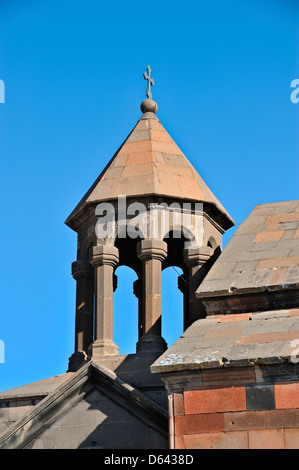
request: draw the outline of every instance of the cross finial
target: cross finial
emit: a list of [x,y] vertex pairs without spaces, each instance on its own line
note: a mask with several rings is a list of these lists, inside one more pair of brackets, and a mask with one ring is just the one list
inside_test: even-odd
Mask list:
[[155,86],[153,85],[155,84],[153,79],[151,76],[151,69],[149,64],[147,67],[147,72],[144,72],[143,75],[145,80],[146,78],[147,82],[147,87],[146,94],[148,99],[152,99],[151,86]]

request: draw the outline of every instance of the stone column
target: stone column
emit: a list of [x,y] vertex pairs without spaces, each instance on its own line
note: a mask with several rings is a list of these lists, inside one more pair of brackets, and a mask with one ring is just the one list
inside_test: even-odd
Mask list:
[[113,294],[115,283],[113,280],[113,271],[119,260],[118,249],[113,245],[98,245],[93,248],[93,253],[91,262],[94,267],[95,273],[95,322],[94,341],[91,347],[91,356],[95,358],[107,355],[114,355],[118,354],[118,347],[113,341]]
[[137,352],[163,352],[166,348],[166,342],[161,336],[161,281],[162,261],[167,257],[167,244],[161,240],[155,239],[147,239],[138,243],[137,248],[137,255],[143,264],[142,279],[142,307],[140,310],[142,316],[140,324],[140,329],[143,334],[137,344]]
[[75,350],[69,359],[68,371],[76,371],[84,362],[88,356],[88,349],[93,340],[93,314],[94,292],[94,271],[90,263],[86,260],[78,260],[72,264],[72,274],[76,282],[76,306],[75,329]]
[[78,260],[72,264],[72,275],[76,281],[76,309],[75,332],[75,352],[80,352],[84,351],[87,355],[89,345],[93,342],[93,313],[94,291],[94,270],[91,265],[87,260]]
[[208,267],[207,263],[213,254],[213,249],[207,246],[195,246],[193,247],[189,247],[184,250],[184,261],[189,269],[188,281],[189,287],[189,307],[187,313],[188,317],[184,319],[185,329],[189,326],[196,320],[205,316],[205,311],[199,299],[196,298],[195,293],[201,282],[202,282],[208,271]]

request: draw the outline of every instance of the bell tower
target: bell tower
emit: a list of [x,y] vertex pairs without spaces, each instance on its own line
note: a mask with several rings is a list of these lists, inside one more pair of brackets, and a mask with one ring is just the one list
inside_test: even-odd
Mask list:
[[133,289],[138,301],[138,340],[135,351],[127,351],[137,357],[152,356],[153,362],[168,347],[161,334],[161,271],[170,266],[179,266],[184,273],[178,278],[178,288],[183,292],[184,300],[183,320],[185,329],[197,319],[206,316],[203,307],[195,296],[196,290],[221,251],[223,233],[235,223],[166,131],[157,117],[158,106],[152,98],[151,88],[154,84],[149,66],[144,76],[147,81],[147,98],[141,104],[142,115],[136,125],[91,187],[68,218],[65,223],[77,233],[78,242],[77,259],[72,265],[72,274],[76,282],[76,308],[75,351],[70,360],[70,370],[74,370],[89,358],[99,362],[118,356],[118,348],[113,339],[113,293],[117,287],[116,267],[123,265],[128,266],[134,270],[137,276]]

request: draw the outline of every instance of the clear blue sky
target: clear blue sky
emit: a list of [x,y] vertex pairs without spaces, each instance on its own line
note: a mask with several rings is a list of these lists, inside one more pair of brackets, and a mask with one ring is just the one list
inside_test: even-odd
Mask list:
[[[1,298],[0,337],[5,343],[5,363],[0,365],[0,391],[65,372],[74,347],[75,283],[71,276],[71,264],[76,258],[76,233],[63,224],[66,218],[129,133],[141,115],[139,107],[145,96],[146,83],[141,76],[150,63],[155,83],[153,97],[159,105],[158,118],[239,226],[256,204],[298,198],[298,125],[299,105],[291,102],[291,80],[299,78],[298,37],[299,11],[298,2],[289,0],[138,0],[62,0],[34,1],[0,0],[0,78],[5,82],[5,103],[0,103],[1,209]],[[135,352],[137,304],[132,294],[122,301],[133,272],[124,272],[115,297],[115,339],[122,354]],[[163,276],[163,332],[170,345],[181,334],[182,300],[176,289],[177,274],[170,268]],[[236,229],[232,229],[224,237],[225,245]]]

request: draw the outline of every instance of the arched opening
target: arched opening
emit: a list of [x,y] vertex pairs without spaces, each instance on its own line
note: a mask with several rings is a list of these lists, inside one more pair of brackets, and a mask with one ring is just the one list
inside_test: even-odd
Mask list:
[[178,286],[178,279],[180,276],[184,276],[183,271],[180,267],[174,266],[170,266],[162,271],[162,336],[165,340],[169,348],[182,334],[184,330],[184,308],[183,295]]
[[117,286],[114,292],[113,299],[113,341],[119,346],[119,354],[131,354],[136,352],[136,344],[138,340],[138,300],[133,292],[133,284],[137,277],[136,272],[131,268],[123,265],[116,268],[115,274],[117,277]]
[[212,236],[210,236],[207,243],[207,246],[212,248],[215,252],[215,250],[217,247],[218,246],[216,241],[214,237]]
[[189,296],[183,294],[188,292],[187,275],[187,269],[183,259],[183,255],[186,239],[182,233],[171,231],[163,238],[168,246],[168,254],[163,263],[162,280],[162,335],[169,347],[181,336],[184,330],[184,319],[187,314],[186,300]]
[[214,252],[210,259],[210,260],[208,263],[208,270],[210,269],[220,255],[221,253],[221,248],[217,243],[214,237],[211,236],[208,240],[207,245],[208,247],[212,248]]

